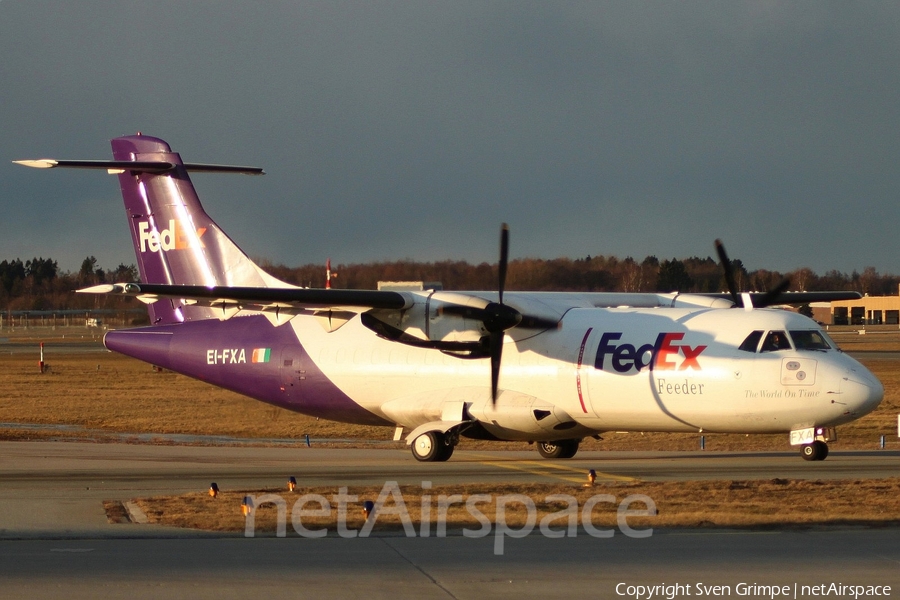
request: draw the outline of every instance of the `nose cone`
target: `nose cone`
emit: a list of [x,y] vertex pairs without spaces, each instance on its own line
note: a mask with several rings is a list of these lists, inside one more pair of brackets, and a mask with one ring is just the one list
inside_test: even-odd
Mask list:
[[841,388],[841,398],[854,418],[860,417],[873,411],[881,402],[884,396],[884,386],[874,375],[865,368],[859,367],[849,370],[842,381]]

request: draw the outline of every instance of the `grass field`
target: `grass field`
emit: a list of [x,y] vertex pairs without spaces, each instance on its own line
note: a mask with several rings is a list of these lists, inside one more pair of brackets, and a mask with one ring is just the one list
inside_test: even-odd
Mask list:
[[[816,481],[775,479],[766,481],[708,481],[607,483],[590,487],[546,484],[475,484],[435,487],[424,491],[417,486],[400,486],[402,501],[418,532],[423,516],[422,505],[426,507],[425,520],[436,523],[440,498],[459,495],[446,513],[445,523],[448,529],[478,529],[479,523],[466,507],[465,499],[477,494],[490,499],[478,504],[478,508],[491,522],[495,522],[497,497],[506,495],[522,494],[534,500],[538,523],[546,516],[567,508],[567,503],[547,497],[566,494],[575,498],[579,507],[584,507],[587,499],[599,494],[612,495],[616,500],[597,503],[590,519],[595,527],[616,527],[616,506],[627,497],[640,494],[649,497],[655,505],[657,515],[628,518],[628,524],[634,528],[663,527],[763,527],[842,525],[886,526],[900,524],[900,482],[899,478],[847,481]],[[287,502],[288,522],[295,502],[301,495],[316,494],[329,500],[331,510],[312,518],[304,517],[302,523],[310,529],[328,528],[334,533],[338,517],[335,499],[338,488],[299,488],[293,494],[284,489],[222,491],[216,499],[203,492],[174,496],[143,498],[135,500],[150,522],[170,526],[217,531],[244,532],[245,520],[240,507],[245,495],[277,494]],[[349,487],[347,493],[356,498],[347,502],[346,522],[349,529],[359,529],[366,520],[361,507],[366,500],[376,501],[383,487]],[[258,506],[255,517],[256,531],[275,532],[277,512],[274,503]],[[522,502],[506,502],[505,521],[511,527],[522,527],[528,515]],[[385,514],[377,519],[375,530],[398,530],[402,524],[397,514]],[[386,508],[397,507],[396,498],[385,491]],[[648,508],[645,502],[638,502],[630,507],[636,511]],[[552,524],[558,530],[566,525],[563,519]],[[304,507],[317,510],[322,505],[313,503]],[[114,506],[108,506],[112,518]],[[580,509],[577,522],[583,520]]]

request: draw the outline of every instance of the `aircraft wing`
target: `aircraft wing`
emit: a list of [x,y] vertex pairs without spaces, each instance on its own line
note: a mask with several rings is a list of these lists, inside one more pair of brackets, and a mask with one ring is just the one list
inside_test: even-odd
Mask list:
[[77,290],[77,293],[106,294],[132,296],[146,303],[152,303],[164,298],[184,300],[188,304],[256,311],[268,311],[282,309],[294,309],[294,314],[315,313],[330,310],[361,312],[375,308],[400,310],[411,307],[414,303],[412,297],[404,293],[389,291],[257,287],[175,285],[159,284],[128,283],[124,284],[105,284]]
[[[373,309],[402,310],[411,308],[415,302],[413,294],[404,292],[365,290],[211,286],[128,283],[99,285],[76,291],[80,293],[109,294],[133,296],[146,303],[152,303],[162,298],[181,299],[190,304],[218,307],[233,307],[241,310],[262,311],[293,309],[294,314],[315,313],[330,310],[361,312]],[[724,300],[731,304],[731,296],[727,293],[663,294],[652,293],[580,292],[508,292],[512,302],[542,299],[562,310],[578,307],[610,308],[626,306],[630,307],[701,306],[722,307]],[[756,292],[741,294],[750,299],[755,308],[775,304],[800,304],[858,299],[862,294],[850,291],[820,291],[816,292],[783,292],[774,299],[769,294]],[[494,292],[451,292],[454,297],[492,298]]]
[[[228,317],[240,310],[265,312],[276,311],[293,314],[320,314],[327,311],[336,311],[361,313],[375,309],[392,310],[407,310],[415,304],[417,294],[410,292],[336,289],[212,286],[130,283],[98,285],[76,291],[78,293],[105,294],[130,296],[149,304],[165,299],[181,300],[184,304],[214,307],[229,311]],[[518,292],[507,292],[508,301],[520,309],[551,319],[559,320],[566,311],[573,308],[602,308],[711,307],[726,308],[732,304],[726,295],[677,294],[602,292]],[[484,291],[431,292],[437,301],[454,304],[478,306],[498,300],[498,292]]]
[[[773,296],[770,292],[754,292],[741,294],[741,296],[749,296],[753,306],[758,308],[775,305],[798,305],[816,302],[825,302],[860,299],[862,295],[858,292],[852,291],[829,291],[795,292],[785,291]],[[694,295],[731,300],[730,293],[703,293]]]

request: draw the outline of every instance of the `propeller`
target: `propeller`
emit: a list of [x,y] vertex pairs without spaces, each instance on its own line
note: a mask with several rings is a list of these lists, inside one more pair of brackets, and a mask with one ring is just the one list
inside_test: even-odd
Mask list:
[[498,266],[498,302],[487,302],[481,307],[448,304],[442,308],[442,314],[454,315],[469,319],[481,321],[488,334],[486,339],[491,365],[491,393],[492,403],[496,404],[504,335],[506,331],[515,327],[544,330],[557,327],[559,321],[523,314],[514,308],[504,303],[503,298],[508,268],[509,240],[509,226],[503,222],[500,234],[500,258]]
[[776,304],[778,304],[781,296],[790,286],[790,279],[786,276],[781,282],[771,289],[766,292],[762,297],[754,302],[754,305],[758,307],[764,307]]
[[[733,265],[726,252],[723,244],[720,239],[715,239],[715,247],[723,269],[725,281],[734,304],[738,307],[743,307],[743,301],[737,288],[734,277],[733,269]],[[761,308],[775,304],[777,304],[781,296],[790,286],[790,278],[785,277],[781,282],[761,296],[753,302],[754,307]]]

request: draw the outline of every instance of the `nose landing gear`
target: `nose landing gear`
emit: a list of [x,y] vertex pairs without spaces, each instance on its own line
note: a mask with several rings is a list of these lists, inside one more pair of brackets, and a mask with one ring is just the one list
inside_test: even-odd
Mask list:
[[806,444],[801,447],[801,456],[808,461],[819,461],[823,460],[827,457],[829,449],[827,443],[823,441],[817,440],[809,444]]
[[827,442],[837,440],[837,430],[833,427],[808,427],[808,428],[792,430],[790,434],[791,445],[795,446],[800,445],[800,453],[803,459],[809,461],[819,461],[823,460],[828,456],[829,450]]

